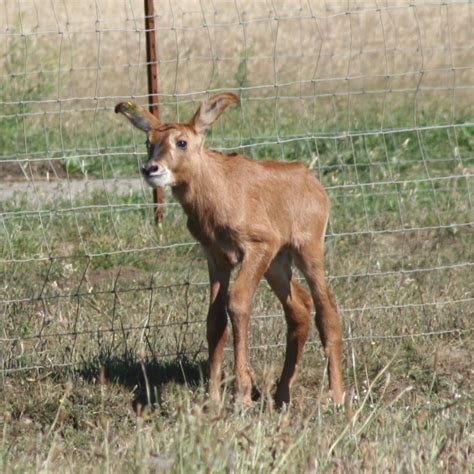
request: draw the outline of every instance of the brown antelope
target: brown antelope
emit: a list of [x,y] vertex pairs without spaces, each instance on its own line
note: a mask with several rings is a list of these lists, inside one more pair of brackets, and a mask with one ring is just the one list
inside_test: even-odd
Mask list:
[[[313,299],[316,310],[316,323],[328,362],[329,385],[336,403],[342,403],[344,394],[342,375],[342,329],[335,302],[325,280],[323,264],[324,252],[323,248],[330,204],[323,187],[310,171],[302,164],[271,161],[255,161],[238,154],[224,154],[205,149],[204,142],[206,132],[227,107],[240,101],[233,93],[221,93],[204,102],[189,123],[163,124],[144,108],[131,102],[120,102],[114,110],[124,115],[134,126],[147,133],[148,160],[141,172],[150,187],[163,187],[169,185],[188,217],[187,225],[193,236],[201,243],[207,258],[210,281],[210,303],[207,319],[207,336],[209,356],[209,397],[216,402],[220,401],[221,367],[229,318],[233,329],[235,387],[236,402],[250,405],[252,384],[248,359],[248,329],[252,303],[258,283],[264,276],[282,304],[288,328],[284,367],[278,383],[275,397],[278,407],[290,402],[290,391],[309,331]],[[312,296],[298,283],[292,272],[293,260],[306,279]],[[241,267],[229,290],[230,272],[237,266]]]

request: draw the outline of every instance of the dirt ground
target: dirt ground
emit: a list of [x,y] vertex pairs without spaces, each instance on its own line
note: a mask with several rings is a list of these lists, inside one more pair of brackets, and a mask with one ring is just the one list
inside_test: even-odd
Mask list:
[[142,180],[138,178],[130,179],[109,179],[105,180],[80,176],[68,173],[63,164],[57,160],[42,161],[34,162],[12,162],[0,163],[0,201],[9,201],[13,204],[23,200],[26,196],[29,201],[36,201],[42,205],[63,197],[71,199],[97,192],[116,193],[120,195],[126,195],[134,192],[149,191],[144,185]]

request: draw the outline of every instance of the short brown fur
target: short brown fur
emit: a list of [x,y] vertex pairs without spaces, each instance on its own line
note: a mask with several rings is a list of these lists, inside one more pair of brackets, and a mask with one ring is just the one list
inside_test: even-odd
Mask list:
[[[253,298],[259,281],[265,277],[282,304],[288,326],[286,355],[283,371],[277,386],[276,403],[281,406],[290,402],[290,391],[309,331],[312,300],[316,308],[316,324],[328,359],[329,383],[336,403],[342,403],[344,394],[342,375],[342,330],[337,308],[324,276],[324,240],[330,205],[323,186],[303,164],[271,161],[254,161],[238,154],[227,155],[208,150],[203,145],[205,133],[227,107],[239,101],[234,94],[226,93],[217,95],[202,104],[189,124],[161,124],[142,107],[131,103],[117,104],[116,111],[122,113],[137,127],[148,133],[149,159],[143,171],[149,182],[154,185],[153,175],[162,176],[168,172],[172,191],[187,214],[189,231],[202,245],[207,256],[210,280],[210,303],[207,320],[207,336],[209,352],[209,393],[212,401],[220,401],[221,365],[227,334],[227,324],[230,319],[234,338],[235,393],[237,402],[250,405],[252,384],[248,362],[248,328]],[[308,284],[312,296],[298,283],[292,272],[293,261],[303,274]],[[240,266],[233,286],[229,289],[230,271]]]

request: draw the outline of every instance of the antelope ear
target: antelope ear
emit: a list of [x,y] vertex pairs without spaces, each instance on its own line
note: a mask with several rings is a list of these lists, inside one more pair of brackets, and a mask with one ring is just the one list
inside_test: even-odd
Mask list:
[[211,126],[229,106],[240,102],[239,98],[234,93],[222,93],[214,96],[201,104],[190,123],[195,129],[197,133],[202,134],[206,132]]
[[141,106],[132,102],[128,101],[129,102],[122,102],[116,105],[115,109],[115,113],[121,113],[136,127],[144,132],[148,132],[157,127],[160,123],[158,119],[152,114],[148,110]]

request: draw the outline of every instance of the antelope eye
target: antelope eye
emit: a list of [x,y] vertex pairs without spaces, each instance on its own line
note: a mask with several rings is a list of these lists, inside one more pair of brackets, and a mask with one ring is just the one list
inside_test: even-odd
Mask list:
[[187,147],[187,142],[184,140],[178,140],[176,144],[178,148],[185,150]]

